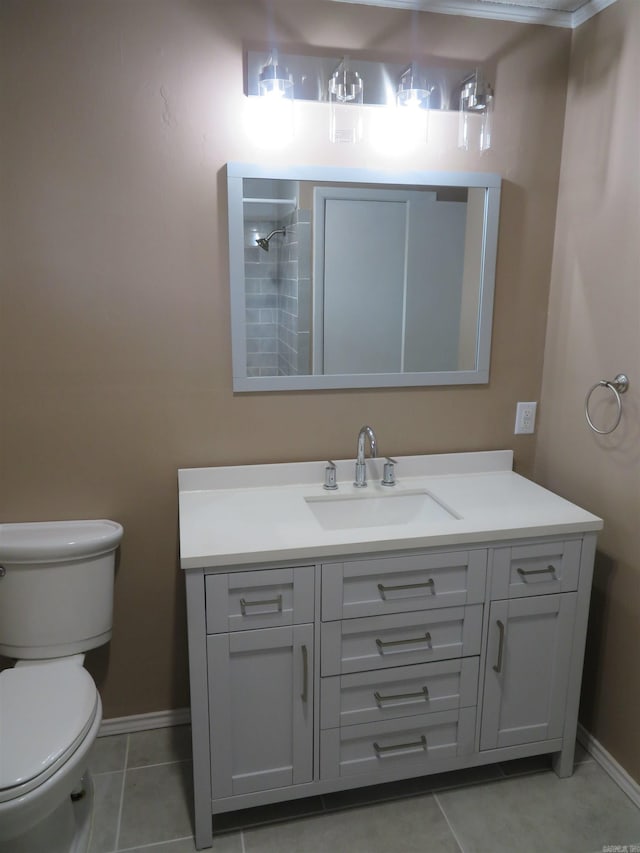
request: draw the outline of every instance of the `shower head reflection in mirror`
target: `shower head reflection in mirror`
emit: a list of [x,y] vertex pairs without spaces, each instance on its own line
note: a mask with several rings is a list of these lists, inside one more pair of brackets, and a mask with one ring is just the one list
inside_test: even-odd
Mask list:
[[259,238],[255,241],[258,246],[264,250],[268,252],[270,240],[276,235],[281,234],[284,236],[286,235],[286,229],[284,228],[272,230],[267,237]]

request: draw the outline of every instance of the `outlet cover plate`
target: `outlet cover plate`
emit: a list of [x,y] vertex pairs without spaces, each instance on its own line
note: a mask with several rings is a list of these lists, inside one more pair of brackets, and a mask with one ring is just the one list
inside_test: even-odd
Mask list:
[[535,423],[537,402],[517,402],[516,415],[514,434],[533,434],[535,431]]

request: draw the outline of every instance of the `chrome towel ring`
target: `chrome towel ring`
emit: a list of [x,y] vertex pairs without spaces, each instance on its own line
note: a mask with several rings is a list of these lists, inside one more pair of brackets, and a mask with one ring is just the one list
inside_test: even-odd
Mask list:
[[[600,380],[591,387],[585,398],[585,417],[590,428],[596,433],[602,435],[606,435],[612,433],[618,426],[620,422],[622,414],[622,408],[621,395],[627,391],[629,384],[628,377],[624,374],[618,374],[614,380]],[[601,386],[605,387],[611,391],[615,397],[617,405],[617,414],[613,425],[607,429],[598,429],[592,421],[589,412],[589,408],[591,397],[594,391]]]

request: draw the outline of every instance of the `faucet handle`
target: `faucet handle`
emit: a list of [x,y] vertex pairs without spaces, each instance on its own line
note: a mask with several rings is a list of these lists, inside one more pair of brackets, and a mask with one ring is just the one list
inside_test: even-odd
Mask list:
[[397,464],[396,460],[389,457],[385,457],[386,460],[383,469],[383,478],[381,482],[381,486],[396,486],[395,471],[394,465]]
[[336,469],[336,465],[333,461],[329,460],[325,470],[325,478],[323,488],[327,490],[334,490],[338,489]]

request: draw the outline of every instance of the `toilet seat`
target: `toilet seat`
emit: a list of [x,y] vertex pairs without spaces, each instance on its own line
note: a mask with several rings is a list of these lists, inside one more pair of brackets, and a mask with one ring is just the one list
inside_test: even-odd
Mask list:
[[75,659],[62,659],[19,666],[0,672],[0,803],[20,797],[42,784],[56,772],[76,750],[91,728],[99,706],[98,692],[90,675]]

